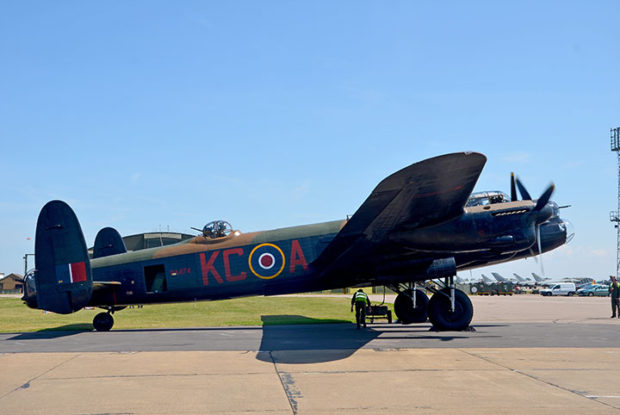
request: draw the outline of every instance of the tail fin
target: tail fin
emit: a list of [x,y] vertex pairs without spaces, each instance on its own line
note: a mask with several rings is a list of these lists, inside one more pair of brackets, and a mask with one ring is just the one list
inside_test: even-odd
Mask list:
[[118,254],[127,252],[126,247],[119,233],[113,228],[107,227],[100,230],[96,236],[93,251],[93,258],[98,258]]
[[38,308],[62,314],[72,313],[86,306],[91,298],[93,285],[92,280],[91,268],[86,245],[81,228],[74,212],[67,204],[61,201],[51,201],[43,207],[38,218],[35,243],[35,263],[36,267],[35,280],[37,304]]
[[492,272],[493,277],[498,281],[496,282],[504,282],[507,280],[499,274],[500,273]]

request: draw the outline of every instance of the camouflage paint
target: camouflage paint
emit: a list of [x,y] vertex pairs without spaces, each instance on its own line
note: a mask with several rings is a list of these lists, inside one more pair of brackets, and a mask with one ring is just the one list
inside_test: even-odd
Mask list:
[[[98,258],[91,260],[94,281],[117,281],[122,284],[114,290],[101,290],[92,297],[91,305],[115,305],[227,298],[245,295],[266,295],[298,291],[312,285],[317,272],[311,265],[347,221],[334,221],[311,225],[299,226],[268,231],[243,234],[236,231],[223,238],[209,239],[199,236],[178,244]],[[164,267],[166,289],[158,292],[147,292],[145,267]]]

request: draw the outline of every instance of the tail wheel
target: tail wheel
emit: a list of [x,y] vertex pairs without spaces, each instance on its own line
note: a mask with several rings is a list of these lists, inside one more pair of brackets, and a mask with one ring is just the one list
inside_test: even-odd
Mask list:
[[470,300],[466,294],[460,290],[455,290],[455,303],[454,312],[449,311],[451,310],[450,290],[446,288],[433,295],[429,302],[428,309],[429,319],[435,328],[442,331],[447,330],[455,331],[467,329],[473,317],[473,306]]
[[416,309],[413,305],[413,300],[414,290],[408,289],[398,294],[394,303],[394,311],[400,322],[404,324],[417,323],[421,323],[426,321],[428,317],[428,310],[429,299],[423,291],[419,290],[415,290],[416,300]]
[[96,331],[109,331],[112,327],[114,323],[114,320],[111,314],[106,312],[103,312],[96,315],[93,320],[93,326]]

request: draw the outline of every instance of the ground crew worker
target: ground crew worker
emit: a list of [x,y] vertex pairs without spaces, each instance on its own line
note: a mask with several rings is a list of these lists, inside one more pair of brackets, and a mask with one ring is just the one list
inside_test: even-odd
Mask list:
[[353,312],[353,307],[355,304],[356,314],[357,329],[360,329],[360,324],[363,323],[363,325],[366,329],[366,305],[370,306],[371,304],[369,299],[366,293],[360,288],[357,292],[355,292],[351,300],[351,312]]
[[611,318],[618,316],[620,319],[620,305],[619,301],[620,297],[620,283],[616,281],[616,276],[610,276],[611,282],[609,287],[609,291],[611,295],[612,314]]

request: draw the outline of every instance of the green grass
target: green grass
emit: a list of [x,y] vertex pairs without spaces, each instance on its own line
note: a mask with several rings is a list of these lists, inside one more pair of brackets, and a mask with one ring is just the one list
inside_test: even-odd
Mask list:
[[[146,305],[142,308],[127,308],[114,314],[115,323],[113,329],[216,327],[229,326],[255,326],[285,324],[301,324],[354,322],[354,315],[350,311],[350,300],[348,296],[341,298],[268,297],[252,297],[230,300],[197,302],[174,304]],[[17,298],[0,298],[0,332],[22,332],[46,330],[92,330],[92,318],[102,310],[83,310],[67,315],[61,315],[30,309]]]

